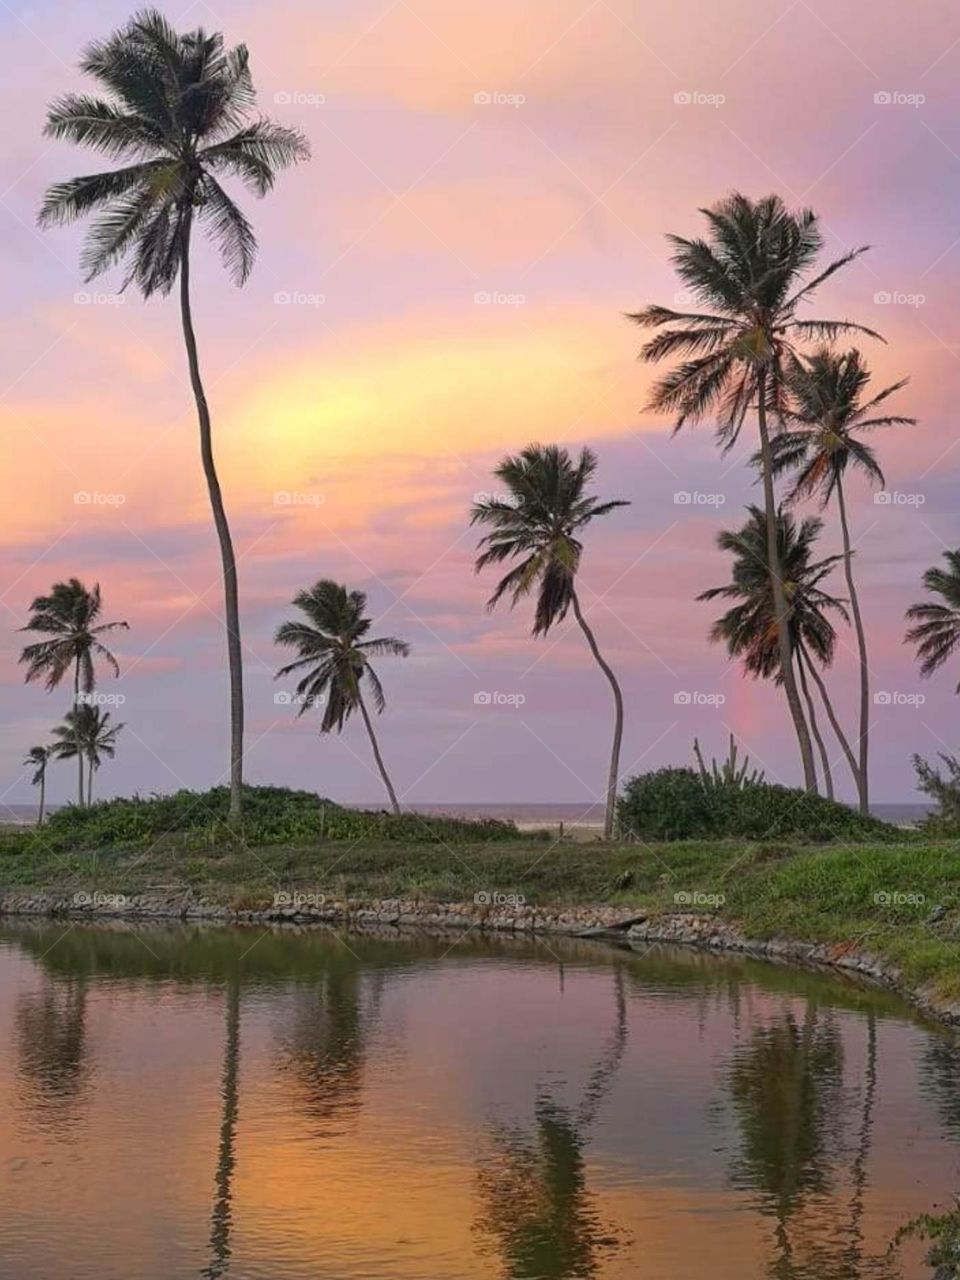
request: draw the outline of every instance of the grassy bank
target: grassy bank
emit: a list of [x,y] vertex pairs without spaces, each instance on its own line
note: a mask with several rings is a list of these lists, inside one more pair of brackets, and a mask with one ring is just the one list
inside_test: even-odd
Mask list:
[[185,889],[231,906],[266,907],[279,890],[364,899],[403,897],[449,902],[473,901],[478,893],[515,894],[534,905],[605,904],[664,914],[685,911],[715,913],[756,939],[779,937],[854,947],[898,966],[908,987],[933,983],[942,995],[960,994],[960,855],[954,842],[926,843],[906,837],[902,843],[819,846],[737,841],[603,844],[556,843],[499,833],[497,840],[474,839],[462,828],[456,843],[432,835],[428,840],[363,839],[257,844],[234,838],[203,850],[176,831],[150,841],[134,840],[98,848],[65,848],[18,833],[0,836],[0,891],[45,890],[132,895],[151,890]]

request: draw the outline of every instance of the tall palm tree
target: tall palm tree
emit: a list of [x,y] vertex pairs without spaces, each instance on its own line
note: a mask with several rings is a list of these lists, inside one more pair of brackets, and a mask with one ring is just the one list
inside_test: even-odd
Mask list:
[[[827,614],[832,611],[847,619],[844,602],[826,592],[820,585],[841,558],[838,554],[815,562],[811,557],[824,521],[815,517],[805,518],[799,527],[790,513],[777,509],[777,548],[786,603],[791,653],[821,759],[827,793],[832,798],[833,789],[829,758],[817,725],[813,701],[807,685],[807,674],[813,679],[856,781],[858,774],[856,760],[837,718],[818,667],[830,667],[836,650],[836,632]],[[725,643],[731,656],[741,658],[746,674],[783,683],[775,611],[767,554],[766,515],[760,507],[748,506],[748,521],[738,530],[724,530],[717,535],[717,546],[733,556],[731,583],[702,592],[697,600],[729,599],[739,602],[713,623],[709,634],[712,641]]]
[[[74,684],[74,706],[79,707],[81,693],[91,694],[96,684],[94,658],[103,658],[119,677],[119,664],[99,637],[118,629],[130,629],[126,621],[99,623],[102,602],[99,583],[90,591],[75,577],[65,582],[55,583],[49,595],[35,598],[30,607],[30,619],[23,629],[52,637],[24,647],[19,661],[27,665],[26,682],[43,677],[47,691],[57,688],[68,671],[73,670]],[[83,754],[78,745],[78,803],[84,804]]]
[[314,705],[323,706],[321,732],[342,731],[345,722],[355,710],[359,710],[368,733],[375,761],[387,791],[394,813],[400,814],[400,806],[385,767],[361,687],[364,679],[371,691],[376,711],[381,714],[385,707],[385,696],[379,679],[370,662],[371,657],[383,655],[406,657],[409,653],[409,644],[393,637],[365,639],[372,621],[365,614],[366,594],[351,590],[330,580],[320,580],[308,591],[300,591],[292,602],[306,616],[307,622],[287,621],[278,628],[274,639],[277,644],[296,648],[299,658],[277,671],[277,679],[298,670],[303,673],[296,690],[299,703],[298,716]]
[[748,412],[757,411],[768,550],[785,692],[798,739],[807,790],[816,787],[813,754],[791,660],[787,607],[777,553],[777,532],[769,417],[781,418],[785,407],[785,365],[797,341],[810,338],[831,339],[850,330],[880,337],[873,331],[847,321],[798,318],[798,308],[809,300],[816,288],[866,250],[866,246],[852,250],[810,275],[824,242],[816,214],[808,208],[792,213],[775,194],[755,202],[736,192],[703,213],[708,223],[707,240],[668,236],[674,248],[672,259],[679,275],[705,310],[685,313],[653,304],[628,317],[636,323],[660,331],[642,347],[641,358],[652,363],[676,356],[685,358],[653,387],[648,408],[675,414],[675,430],[710,416],[716,419],[718,439],[726,451],[736,443]]
[[471,512],[471,522],[492,528],[478,543],[477,572],[489,565],[520,559],[501,580],[487,603],[491,610],[509,592],[512,607],[536,589],[533,636],[544,635],[572,609],[594,658],[611,686],[615,713],[613,742],[607,782],[604,839],[613,835],[623,724],[623,697],[614,672],[603,657],[585,617],[575,588],[583,547],[579,535],[592,520],[628,503],[622,500],[602,501],[587,491],[597,468],[596,454],[584,447],[575,463],[565,448],[532,444],[517,455],[504,458],[495,470],[496,477],[506,485],[510,498],[490,498],[476,503]]
[[37,821],[37,827],[43,824],[45,796],[45,779],[47,766],[51,755],[51,748],[43,745],[37,745],[30,748],[24,761],[25,766],[35,768],[31,780],[31,784],[40,787],[39,809]]
[[[927,591],[940,598],[944,602],[927,601],[915,604],[908,609],[906,616],[917,624],[907,631],[906,640],[917,646],[917,656],[922,677],[928,677],[941,667],[960,645],[960,549],[944,552],[947,568],[931,567],[923,574],[923,584]],[[960,694],[960,683],[955,691]]]
[[58,740],[53,749],[55,756],[65,759],[80,755],[87,760],[87,807],[92,803],[93,774],[99,769],[103,757],[112,759],[115,754],[117,736],[124,726],[123,724],[110,725],[111,712],[103,712],[99,706],[81,702],[67,713],[63,724],[54,728],[53,733]]
[[788,502],[818,496],[822,508],[836,496],[842,536],[844,569],[858,647],[860,683],[859,718],[859,774],[858,789],[861,812],[869,813],[868,753],[870,700],[867,643],[852,566],[853,558],[844,487],[846,469],[858,468],[882,487],[885,481],[873,448],[860,438],[860,434],[884,426],[914,424],[916,419],[897,415],[875,414],[876,408],[908,383],[905,378],[866,398],[871,375],[862,354],[856,348],[839,354],[824,346],[807,359],[789,357],[786,375],[789,389],[788,427],[771,441],[774,475],[787,471],[798,472]]
[[190,302],[191,237],[195,218],[205,225],[235,283],[244,284],[253,265],[257,242],[250,222],[220,184],[221,176],[237,177],[258,197],[272,189],[277,171],[308,156],[307,142],[299,132],[262,119],[248,119],[256,101],[245,45],[227,49],[222,34],[198,30],[179,34],[158,11],[145,9],[107,39],[88,46],[80,68],[98,82],[107,97],[66,94],[51,104],[46,127],[48,136],[88,146],[113,160],[129,161],[124,167],[56,183],[47,190],[39,216],[41,226],[66,223],[97,211],[81,259],[87,280],[126,259],[125,285],[133,281],[145,297],[169,292],[179,276],[182,331],[199,424],[201,457],[222,559],[231,701],[231,812],[239,815],[241,804],[243,736],[243,685],[236,560],[213,453],[210,413],[202,381]]

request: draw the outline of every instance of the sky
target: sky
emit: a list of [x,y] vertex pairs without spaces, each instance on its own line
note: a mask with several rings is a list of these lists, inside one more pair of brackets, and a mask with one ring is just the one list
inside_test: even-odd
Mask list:
[[[664,236],[702,231],[700,209],[734,189],[814,207],[823,221],[826,260],[862,243],[872,249],[821,289],[816,313],[852,319],[883,332],[888,345],[862,340],[878,386],[910,376],[894,406],[920,422],[878,438],[888,502],[855,477],[848,496],[872,675],[872,794],[877,802],[915,799],[910,754],[955,750],[957,663],[923,682],[903,641],[905,607],[922,597],[921,574],[958,542],[956,517],[960,162],[960,11],[944,2],[679,0],[668,6],[612,0],[490,0],[480,7],[429,0],[162,5],[179,29],[201,25],[248,44],[261,111],[307,134],[312,160],[282,175],[266,200],[240,195],[261,244],[252,280],[236,290],[208,244],[195,254],[195,315],[219,465],[239,558],[247,701],[247,780],[305,787],[346,802],[383,799],[361,722],[328,739],[281,701],[273,634],[296,592],[327,576],[367,593],[376,632],[407,639],[410,658],[380,660],[389,706],[378,724],[384,756],[404,802],[592,802],[602,793],[612,724],[609,691],[572,619],[537,641],[529,608],[484,610],[495,579],[474,574],[473,495],[496,492],[496,460],[536,440],[598,452],[597,492],[632,503],[589,528],[580,581],[586,615],[625,689],[623,774],[692,761],[692,740],[721,757],[732,731],[771,780],[799,783],[798,753],[780,694],[746,678],[706,636],[717,606],[695,603],[697,593],[728,579],[715,539],[759,494],[746,463],[755,441],[721,457],[708,422],[672,437],[670,421],[644,410],[653,374],[636,359],[643,335],[624,315],[648,304],[685,305]],[[67,710],[70,695],[24,684],[18,658],[31,599],[68,575],[102,586],[105,618],[131,623],[114,645],[123,675],[99,684],[124,728],[118,755],[96,777],[101,796],[211,786],[227,777],[228,704],[219,571],[175,300],[118,295],[119,275],[84,285],[79,266],[80,228],[39,232],[34,216],[47,183],[107,166],[100,158],[41,136],[48,100],[83,86],[76,64],[84,44],[121,26],[136,6],[111,2],[17,4],[0,5],[5,139],[0,155],[0,415],[5,449],[0,481],[0,804],[34,799],[22,756]],[[855,639],[844,629],[829,685],[852,730],[856,682]],[[72,799],[73,768],[51,770],[50,799]],[[829,743],[839,793],[854,795],[840,749]],[[822,549],[839,549],[835,511],[826,511]]]

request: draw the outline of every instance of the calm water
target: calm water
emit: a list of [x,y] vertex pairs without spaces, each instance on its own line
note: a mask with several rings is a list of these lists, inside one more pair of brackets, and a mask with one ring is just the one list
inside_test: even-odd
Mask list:
[[845,1280],[929,1277],[919,1245],[891,1258],[886,1249],[895,1228],[915,1214],[947,1207],[960,1183],[960,1052],[951,1036],[921,1024],[886,995],[753,962],[658,949],[642,955],[589,944],[244,930],[8,924],[0,926],[0,1275],[21,1280],[172,1280],[229,1276],[234,1280],[449,1280],[602,1277],[606,1280]]

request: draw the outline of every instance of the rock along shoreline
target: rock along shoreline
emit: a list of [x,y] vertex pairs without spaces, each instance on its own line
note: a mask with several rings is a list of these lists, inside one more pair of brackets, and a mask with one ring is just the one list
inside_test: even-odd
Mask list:
[[519,903],[503,895],[504,901],[437,902],[419,899],[333,899],[311,894],[278,894],[275,902],[261,906],[232,906],[180,890],[158,890],[140,894],[0,892],[0,916],[66,919],[91,923],[128,920],[229,924],[389,926],[488,932],[518,936],[561,935],[639,946],[664,943],[734,954],[810,969],[833,970],[885,987],[904,998],[923,1013],[949,1025],[960,1026],[960,999],[942,997],[932,985],[914,988],[904,983],[898,969],[849,943],[815,944],[792,939],[752,939],[714,913],[655,913],[635,908],[583,905],[564,907]]

